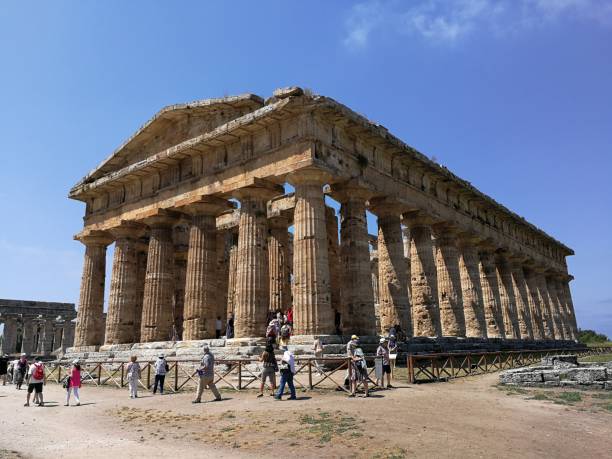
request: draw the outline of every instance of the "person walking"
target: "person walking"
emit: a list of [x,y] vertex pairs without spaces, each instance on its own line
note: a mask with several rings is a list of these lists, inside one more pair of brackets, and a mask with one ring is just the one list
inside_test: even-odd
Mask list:
[[28,369],[28,363],[26,354],[22,353],[14,369],[14,381],[17,390],[20,390],[27,373]]
[[127,375],[128,383],[130,394],[130,398],[137,398],[138,384],[140,377],[141,373],[141,369],[139,364],[137,361],[137,356],[134,355],[130,357],[130,362],[127,367]]
[[260,362],[262,362],[262,370],[261,377],[260,392],[257,397],[263,397],[266,380],[268,380],[271,386],[271,396],[274,396],[274,392],[276,389],[276,373],[278,370],[278,364],[277,364],[273,346],[269,343],[260,357]]
[[289,400],[297,400],[296,393],[293,381],[293,377],[295,373],[295,361],[293,353],[289,350],[287,346],[282,347],[284,353],[281,361],[280,370],[281,377],[279,388],[275,396],[275,400],[281,400],[285,389],[285,385],[289,385],[290,395]]
[[388,343],[385,338],[381,338],[380,343],[378,347],[376,352],[376,356],[382,359],[382,374],[381,379],[376,383],[379,383],[381,388],[385,389],[384,381],[385,373],[387,376],[387,388],[392,388],[391,381],[391,376],[390,355],[388,347]]
[[207,345],[203,347],[204,355],[202,359],[200,367],[197,371],[199,378],[196,399],[191,403],[201,403],[202,394],[205,388],[209,388],[215,397],[215,401],[221,401],[221,396],[214,382],[214,356]]
[[5,386],[7,381],[7,377],[9,360],[7,353],[2,356],[0,356],[0,379],[2,379],[2,385]]
[[216,339],[220,339],[222,331],[222,323],[221,316],[217,316],[215,323],[215,329]]
[[43,387],[45,376],[44,366],[40,357],[36,357],[35,362],[30,367],[28,373],[28,380],[27,399],[24,406],[30,406],[30,400],[32,392],[35,392],[33,402],[39,406],[44,406],[43,391]]
[[155,379],[153,391],[153,394],[156,394],[159,385],[160,395],[163,395],[164,389],[165,374],[169,371],[169,366],[163,354],[160,354],[157,359],[154,366],[155,370]]
[[76,406],[80,406],[79,390],[81,387],[81,367],[78,360],[73,360],[70,375],[67,379],[66,383],[67,395],[66,402],[65,406],[69,406],[71,391],[74,395],[74,398],[76,402]]

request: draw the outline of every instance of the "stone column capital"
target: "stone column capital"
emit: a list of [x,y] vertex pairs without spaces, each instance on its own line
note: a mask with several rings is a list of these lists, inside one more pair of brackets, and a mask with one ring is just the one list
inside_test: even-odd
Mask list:
[[342,203],[350,201],[360,201],[365,202],[372,198],[376,194],[369,189],[367,184],[358,179],[353,179],[345,182],[334,184],[331,187],[331,193],[332,197]]
[[284,194],[284,187],[263,180],[259,180],[255,184],[246,186],[232,191],[232,196],[241,201],[248,200],[254,200],[267,201],[277,196]]
[[440,242],[446,244],[450,243],[456,246],[458,237],[460,232],[456,226],[451,223],[447,222],[440,222],[432,224],[432,234],[435,239]]
[[173,211],[165,209],[158,209],[157,214],[149,216],[142,219],[143,223],[152,228],[170,228],[176,224],[181,218],[180,213]]
[[480,242],[482,241],[482,237],[476,235],[472,233],[466,232],[458,232],[457,237],[457,243],[458,247],[477,247]]
[[229,210],[235,209],[236,206],[231,202],[225,199],[214,196],[201,196],[198,200],[189,202],[182,201],[177,203],[176,207],[178,211],[185,213],[191,216],[206,215],[210,215],[216,217]]
[[287,230],[289,226],[289,220],[287,217],[281,216],[277,216],[268,219],[268,225],[270,229],[282,229]]
[[74,239],[82,243],[86,246],[100,246],[105,247],[111,244],[114,240],[113,236],[109,233],[105,231],[99,231],[95,230],[91,231],[82,232],[74,236]]
[[146,230],[146,226],[140,223],[132,221],[121,221],[119,226],[109,229],[109,233],[116,239],[124,239],[126,238],[137,239],[143,236]]
[[377,197],[369,200],[368,210],[374,213],[378,218],[382,218],[392,216],[396,216],[399,218],[404,212],[408,211],[408,207],[404,205],[391,198],[387,197]]
[[307,167],[288,174],[286,178],[287,182],[294,186],[299,185],[318,185],[322,186],[330,181],[332,177],[331,173],[323,169],[315,167]]
[[403,223],[411,229],[417,227],[426,226],[430,227],[438,221],[435,218],[423,211],[419,210],[420,211],[413,211],[402,214],[402,219]]

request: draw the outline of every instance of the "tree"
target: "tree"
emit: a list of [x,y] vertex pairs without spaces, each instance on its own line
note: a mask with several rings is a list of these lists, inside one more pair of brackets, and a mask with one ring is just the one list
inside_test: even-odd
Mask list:
[[580,343],[586,344],[603,343],[608,341],[608,337],[604,334],[600,334],[592,330],[585,330],[579,329],[578,335],[578,339]]

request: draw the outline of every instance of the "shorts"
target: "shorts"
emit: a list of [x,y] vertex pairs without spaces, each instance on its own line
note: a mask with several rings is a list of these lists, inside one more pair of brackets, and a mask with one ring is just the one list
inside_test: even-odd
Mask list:
[[34,390],[37,394],[43,392],[43,383],[41,382],[39,383],[30,383],[28,386],[27,392],[31,394]]
[[390,374],[391,372],[391,368],[390,364],[384,365],[383,363],[383,374]]

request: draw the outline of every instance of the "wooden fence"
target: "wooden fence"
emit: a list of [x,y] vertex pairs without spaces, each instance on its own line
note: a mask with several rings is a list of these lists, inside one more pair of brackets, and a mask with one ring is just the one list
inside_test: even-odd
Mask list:
[[531,350],[511,351],[433,354],[408,354],[407,359],[408,383],[416,383],[446,381],[455,378],[489,373],[539,363],[542,357],[553,355],[560,355],[575,354],[580,356],[609,353],[611,348],[589,348],[578,350],[570,349]]

